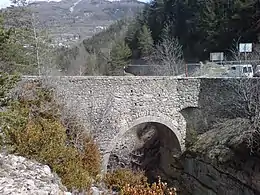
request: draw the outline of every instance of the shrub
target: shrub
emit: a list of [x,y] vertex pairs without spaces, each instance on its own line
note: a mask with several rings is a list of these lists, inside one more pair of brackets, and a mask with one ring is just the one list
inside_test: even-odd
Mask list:
[[20,79],[20,76],[17,74],[11,76],[7,74],[0,71],[0,107],[6,106],[8,103],[10,99],[9,94],[10,91]]
[[124,186],[120,192],[120,194],[125,195],[177,195],[176,190],[175,188],[168,188],[166,183],[161,182],[160,177],[159,180],[157,183],[153,183],[152,185],[145,184],[147,185],[136,185],[132,186],[128,184],[129,185]]
[[131,171],[133,170],[125,169],[119,169],[112,172],[108,173],[107,173],[104,179],[105,184],[110,188],[111,188],[114,190],[120,191],[124,185],[125,186],[130,185],[130,186],[137,185],[143,185],[147,183],[147,179],[144,174],[143,172]]
[[68,139],[67,141],[69,145],[73,146],[83,153],[83,159],[84,166],[88,169],[91,176],[95,176],[100,173],[101,157],[100,159],[99,149],[97,145],[94,141],[86,132],[82,131],[85,127],[80,123],[77,120],[74,116],[67,112],[63,112],[62,115],[62,123],[66,128],[66,134]]
[[153,183],[152,185],[148,184],[147,179],[144,174],[144,172],[132,171],[128,169],[119,169],[109,173],[107,173],[104,179],[106,185],[111,189],[119,191],[120,194],[123,195],[165,195],[163,194],[170,195],[176,195],[176,190],[172,188],[168,188],[166,183],[161,182],[161,181],[160,177],[158,183]]
[[96,176],[100,173],[101,163],[101,159],[98,146],[95,143],[91,137],[87,136],[86,136],[84,140],[85,140],[84,148],[82,158],[83,156],[82,161],[84,166],[88,171],[91,176]]
[[33,159],[50,166],[60,177],[64,185],[69,189],[75,188],[82,190],[88,190],[92,181],[99,172],[100,168],[100,157],[98,149],[92,138],[87,135],[84,135],[84,145],[80,150],[70,143],[70,138],[66,135],[67,129],[60,119],[60,111],[54,100],[53,100],[51,91],[41,88],[39,84],[35,83],[34,87],[30,87],[25,90],[30,90],[27,94],[23,90],[23,95],[19,96],[18,100],[9,103],[8,108],[5,112],[0,112],[0,123],[2,126],[4,133],[4,139],[3,143],[10,152]]

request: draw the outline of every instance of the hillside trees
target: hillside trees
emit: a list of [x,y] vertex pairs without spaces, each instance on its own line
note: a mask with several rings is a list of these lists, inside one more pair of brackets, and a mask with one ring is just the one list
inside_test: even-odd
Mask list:
[[[184,55],[187,59],[207,59],[210,52],[219,51],[228,51],[230,48],[234,39],[236,40],[241,36],[241,42],[256,42],[259,31],[260,9],[260,3],[256,0],[231,0],[227,1],[221,0],[198,1],[200,0],[191,1],[169,0],[170,1],[154,0],[150,4],[150,6],[145,8],[142,19],[139,17],[135,19],[140,25],[136,25],[136,31],[140,31],[143,24],[147,24],[147,26],[150,30],[155,44],[159,43],[162,39],[163,30],[167,24],[169,28],[168,36],[172,37],[176,37],[183,47]],[[132,41],[130,45],[134,45]]]
[[34,60],[33,59],[33,58],[26,57],[29,56],[28,53],[25,53],[25,49],[22,44],[24,43],[24,41],[27,37],[27,31],[25,30],[18,29],[13,26],[10,25],[10,27],[6,28],[5,21],[3,20],[7,18],[7,13],[3,13],[3,19],[1,22],[1,51],[0,61],[1,59],[1,70],[7,72],[11,72],[15,70],[18,71],[24,68],[24,64],[30,64],[30,61]]
[[[138,41],[137,36],[138,38],[138,31],[139,33],[138,29],[142,28],[140,27],[140,23],[138,21],[134,20],[130,22],[127,28],[127,31],[125,37],[125,41],[126,43],[132,51],[133,53],[133,57],[139,57],[138,47]],[[136,54],[135,54],[137,50],[138,53]]]
[[105,30],[95,35],[89,39],[84,39],[83,44],[87,52],[86,75],[122,75],[123,71],[123,67],[128,63],[131,56],[131,51],[124,41],[127,29],[127,25],[129,24],[129,19],[123,19],[118,21]]
[[3,48],[2,49],[4,43],[5,44],[8,40],[10,36],[11,30],[6,30],[4,27],[3,22],[3,18],[4,17],[0,16],[0,46],[2,50]]
[[37,17],[36,13],[34,13],[26,6],[28,2],[23,0],[19,1],[15,0],[11,1],[16,5],[8,8],[2,11],[3,19],[3,25],[5,29],[12,29],[9,37],[8,42],[2,43],[4,44],[1,50],[2,55],[1,56],[1,69],[7,72],[12,72],[16,71],[25,74],[44,74],[50,66],[53,66],[54,60],[54,48],[51,48],[47,31],[43,30],[45,26],[41,26]]
[[30,11],[25,8],[26,7],[19,6],[13,7],[7,9],[3,11],[4,23],[4,27],[13,29],[13,33],[10,35],[9,42],[5,44],[3,52],[2,58],[5,63],[3,70],[9,72],[16,71],[21,72],[28,73],[32,74],[37,68],[37,63],[35,45],[34,38],[34,33],[32,28],[33,22]]
[[4,27],[3,18],[4,17],[0,16],[0,55],[1,53],[0,58],[0,64],[1,70],[3,65],[3,64],[6,59],[5,58],[5,46],[8,42],[10,38],[11,30],[12,29],[6,30]]
[[230,48],[233,40],[241,37],[241,42],[254,42],[257,40],[256,21],[256,17],[260,18],[256,14],[257,9],[259,9],[259,2],[254,0],[240,1],[242,0],[226,1],[215,1],[211,0],[213,1],[208,1],[201,5],[199,15],[199,19],[197,22],[200,32],[202,32],[201,36],[205,38],[202,44],[204,48],[203,49],[208,51],[221,50],[225,50]]

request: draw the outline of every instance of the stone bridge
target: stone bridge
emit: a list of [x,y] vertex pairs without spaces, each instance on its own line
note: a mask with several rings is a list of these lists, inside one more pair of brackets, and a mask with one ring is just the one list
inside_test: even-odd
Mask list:
[[[185,144],[187,124],[185,114],[185,110],[190,111],[188,110],[200,107],[200,101],[208,93],[207,89],[217,85],[213,83],[222,83],[217,79],[186,78],[166,77],[83,77],[77,76],[73,77],[57,77],[41,78],[46,83],[54,86],[56,96],[61,102],[65,104],[65,109],[68,109],[70,113],[75,114],[92,134],[99,145],[103,158],[103,169],[106,170],[111,152],[115,149],[123,138],[126,140],[132,136],[127,133],[139,125],[150,123],[156,124],[160,135],[161,130],[161,141],[169,139],[164,145],[169,144],[169,147],[175,147],[180,151],[185,151]],[[39,79],[38,77],[24,77],[24,81]],[[189,119],[198,117],[197,114]],[[202,80],[207,81],[202,84]]]

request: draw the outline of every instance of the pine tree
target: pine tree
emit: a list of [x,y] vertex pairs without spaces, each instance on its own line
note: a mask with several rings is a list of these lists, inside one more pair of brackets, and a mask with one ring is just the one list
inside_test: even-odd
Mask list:
[[40,24],[35,13],[27,6],[27,0],[12,0],[12,4],[16,5],[6,9],[3,13],[3,19],[4,26],[11,29],[9,35],[8,42],[3,43],[3,48],[1,52],[0,59],[3,63],[0,64],[2,70],[9,73],[15,71],[24,74],[42,74],[50,71],[50,69],[54,67],[54,55],[55,57],[54,48],[50,48],[50,40],[47,31]]
[[137,42],[138,42],[137,38],[137,34],[140,29],[140,26],[138,22],[136,21],[132,21],[128,26],[128,27],[125,37],[125,41],[130,48],[132,50],[136,50],[138,47]]
[[121,40],[117,42],[116,43],[113,47],[111,51],[111,70],[110,70],[112,75],[116,75],[121,74],[123,73],[123,69],[129,62],[129,60],[132,54],[131,50],[125,42],[126,41]]
[[146,25],[143,25],[138,37],[138,48],[142,57],[146,57],[150,55],[152,53],[153,49],[153,40],[151,34],[151,32]]

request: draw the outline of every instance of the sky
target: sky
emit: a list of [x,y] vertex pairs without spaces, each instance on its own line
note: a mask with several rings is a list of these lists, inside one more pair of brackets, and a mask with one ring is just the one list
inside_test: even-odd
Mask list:
[[10,5],[10,0],[0,0],[0,8],[3,8]]

